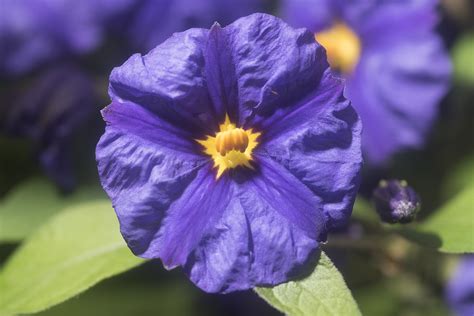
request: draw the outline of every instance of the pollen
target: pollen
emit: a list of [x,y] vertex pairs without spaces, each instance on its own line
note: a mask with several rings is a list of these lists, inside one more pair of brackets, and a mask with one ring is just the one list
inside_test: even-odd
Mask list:
[[361,43],[359,38],[356,33],[349,28],[346,24],[337,22],[330,28],[324,31],[316,33],[315,36],[316,40],[326,49],[328,61],[332,69],[339,71],[345,74],[351,73],[353,71],[359,60],[361,51]]
[[213,136],[209,136],[204,140],[195,140],[204,147],[203,151],[213,159],[214,166],[217,170],[216,179],[220,178],[225,171],[231,169],[241,166],[252,169],[253,168],[250,162],[253,160],[252,153],[258,144],[257,140],[260,134],[255,132],[251,129],[244,129],[236,126],[235,124],[231,123],[229,116],[227,114],[225,120],[219,127],[219,131]]

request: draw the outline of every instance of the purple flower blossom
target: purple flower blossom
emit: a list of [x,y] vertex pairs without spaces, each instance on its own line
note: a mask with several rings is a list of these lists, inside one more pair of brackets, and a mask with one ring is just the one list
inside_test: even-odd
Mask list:
[[51,0],[0,0],[0,76],[23,74],[42,63],[69,55],[78,55],[88,53],[101,43],[107,20],[126,9],[130,4],[130,0],[67,0],[63,1]]
[[470,316],[474,315],[474,255],[467,255],[462,258],[458,267],[448,284],[446,290],[446,298],[452,310],[459,316]]
[[261,10],[262,6],[262,0],[202,0],[198,1],[192,0],[138,0],[135,5],[134,9],[129,13],[129,20],[124,31],[128,36],[130,41],[134,47],[144,51],[148,51],[166,39],[175,32],[182,31],[195,27],[207,27],[217,21],[223,25],[227,25],[238,18]]
[[347,80],[346,96],[352,101],[364,124],[363,149],[371,163],[378,164],[385,162],[391,155],[405,148],[419,148],[423,143],[437,113],[437,106],[449,86],[451,67],[448,56],[439,38],[433,31],[437,18],[435,7],[437,0],[376,0],[372,1],[350,0],[285,0],[282,13],[291,25],[307,27],[315,33],[318,40],[327,50],[331,66],[341,72]]
[[273,16],[255,14],[238,20],[223,29],[217,23],[210,29],[191,29],[174,35],[145,56],[136,54],[111,73],[109,93],[113,102],[101,112],[107,125],[96,152],[101,182],[111,199],[119,219],[123,236],[134,254],[146,258],[160,258],[167,269],[182,266],[193,282],[208,292],[225,292],[281,283],[296,275],[326,237],[327,231],[348,221],[357,189],[361,164],[360,141],[360,122],[357,115],[343,95],[343,85],[329,70],[323,48],[314,41],[313,34],[302,29],[295,30]]
[[92,84],[87,76],[75,67],[67,65],[59,65],[42,73],[33,81],[31,85],[15,103],[8,104],[6,126],[7,132],[11,135],[27,138],[32,141],[38,156],[39,162],[46,174],[65,191],[73,190],[76,181],[74,176],[72,158],[74,136],[95,110]]

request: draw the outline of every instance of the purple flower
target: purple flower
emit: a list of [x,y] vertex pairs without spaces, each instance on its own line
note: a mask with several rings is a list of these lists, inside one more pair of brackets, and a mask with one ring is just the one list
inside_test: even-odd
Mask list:
[[88,53],[101,43],[107,20],[126,9],[130,4],[130,0],[83,0],[79,1],[73,0],[58,1],[54,0],[0,0],[0,76],[23,74],[42,63],[69,55],[78,55]]
[[329,70],[323,49],[314,40],[311,32],[293,29],[274,16],[255,14],[238,20],[223,29],[217,23],[210,29],[192,29],[176,34],[144,56],[135,53],[124,65],[112,70],[109,92],[113,101],[102,113],[107,125],[96,151],[99,172],[103,186],[110,197],[119,219],[123,236],[134,254],[146,258],[160,258],[167,269],[182,266],[193,282],[208,292],[225,292],[246,289],[259,285],[274,285],[292,278],[318,248],[318,242],[324,240],[329,229],[345,223],[350,215],[358,184],[361,164],[360,141],[360,123],[357,115],[343,95],[343,85]]
[[437,112],[437,106],[448,88],[451,71],[450,61],[441,41],[433,31],[437,18],[435,7],[437,0],[375,0],[371,1],[353,0],[285,0],[283,8],[283,14],[292,25],[307,27],[316,34],[316,39],[327,49],[329,62],[333,68],[343,74],[347,81],[346,94],[360,115],[364,125],[363,149],[372,164],[383,164],[393,154],[405,148],[419,148],[425,140]]
[[474,315],[474,255],[467,255],[462,258],[458,267],[453,276],[447,285],[446,292],[446,298],[452,310],[459,316],[470,316]]
[[202,0],[198,1],[192,0],[138,0],[129,16],[129,23],[127,23],[125,31],[130,41],[134,47],[144,51],[148,51],[166,39],[175,32],[182,31],[195,27],[207,27],[217,21],[225,26],[238,18],[258,11],[262,9],[262,0]]
[[406,181],[392,180],[382,180],[374,191],[373,198],[376,210],[383,221],[389,223],[408,223],[414,220],[421,206],[420,199],[414,189],[409,186]]
[[92,84],[87,76],[75,67],[67,65],[58,65],[39,75],[32,83],[30,88],[26,90],[16,102],[8,104],[6,126],[7,132],[11,135],[27,138],[32,141],[38,156],[39,162],[46,174],[65,191],[73,190],[76,182],[73,170],[73,147],[74,137],[95,110]]

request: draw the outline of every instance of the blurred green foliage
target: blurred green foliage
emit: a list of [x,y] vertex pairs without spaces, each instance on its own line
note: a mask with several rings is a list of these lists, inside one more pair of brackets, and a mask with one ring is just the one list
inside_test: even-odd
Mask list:
[[7,242],[18,242],[25,238],[49,218],[53,215],[64,209],[65,207],[86,201],[92,201],[106,196],[99,186],[85,186],[80,188],[70,195],[65,196],[61,194],[53,183],[46,179],[37,177],[28,180],[20,184],[10,191],[8,196],[0,202],[0,243]]
[[34,313],[59,303],[87,289],[103,279],[107,278],[130,269],[144,262],[132,254],[121,237],[117,221],[109,202],[105,200],[100,202],[90,202],[76,205],[60,213],[42,226],[24,242],[21,246],[7,261],[0,274],[0,290],[2,297],[0,304],[0,314]]
[[467,85],[474,86],[474,33],[469,33],[462,36],[463,37],[457,41],[452,53],[454,66],[454,73],[455,79],[459,85]]

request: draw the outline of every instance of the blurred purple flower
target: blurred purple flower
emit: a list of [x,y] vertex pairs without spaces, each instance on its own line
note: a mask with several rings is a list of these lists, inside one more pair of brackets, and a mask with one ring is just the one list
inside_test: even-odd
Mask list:
[[372,164],[382,164],[395,153],[405,148],[419,148],[424,142],[437,112],[437,106],[449,87],[451,68],[448,56],[439,37],[434,33],[433,29],[437,21],[436,0],[374,0],[370,1],[352,0],[285,0],[283,7],[283,14],[290,24],[309,28],[328,52],[328,58],[332,67],[340,70],[347,79],[346,96],[352,101],[364,124],[363,150]]
[[470,316],[474,315],[474,255],[467,255],[462,258],[457,269],[448,284],[446,290],[446,298],[452,310],[459,316]]
[[183,31],[195,27],[208,27],[217,21],[225,26],[240,17],[262,10],[262,0],[202,0],[198,1],[192,0],[138,0],[130,14],[124,30],[133,46],[141,51],[146,52],[150,50],[176,32]]
[[58,59],[67,55],[77,55],[87,53],[98,46],[102,39],[106,24],[110,19],[130,6],[130,0],[47,0],[0,0],[0,76],[23,74],[42,63]]
[[33,143],[37,152],[40,164],[48,176],[57,183],[59,187],[65,191],[71,191],[75,185],[75,179],[73,171],[72,158],[73,137],[77,131],[87,120],[95,110],[92,84],[87,76],[74,67],[61,65],[47,70],[34,80],[31,85],[18,100],[8,106],[7,111],[6,129],[8,134],[30,139]]
[[322,47],[315,42],[310,32],[293,29],[275,17],[263,14],[255,14],[238,20],[223,29],[217,24],[210,29],[193,29],[177,33],[146,55],[135,54],[124,64],[112,71],[109,90],[112,102],[102,113],[107,125],[96,152],[101,182],[111,199],[119,219],[123,236],[134,253],[145,258],[161,258],[166,268],[182,266],[193,282],[207,292],[227,292],[246,289],[259,285],[274,285],[285,281],[299,273],[302,266],[308,262],[330,229],[346,223],[351,211],[358,185],[361,163],[359,118],[343,95],[343,84],[330,72]]

